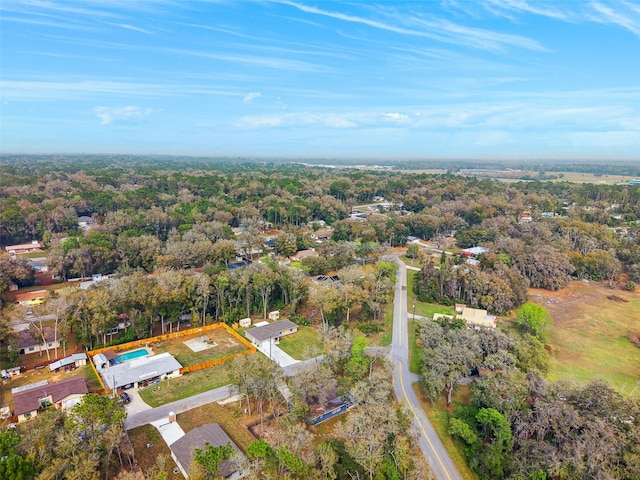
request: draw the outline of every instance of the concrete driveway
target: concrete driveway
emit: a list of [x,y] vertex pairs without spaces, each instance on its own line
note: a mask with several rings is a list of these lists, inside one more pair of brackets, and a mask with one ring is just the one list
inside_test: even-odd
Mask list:
[[293,358],[281,349],[276,345],[272,345],[267,348],[257,347],[259,351],[283,368],[298,363],[299,361]]

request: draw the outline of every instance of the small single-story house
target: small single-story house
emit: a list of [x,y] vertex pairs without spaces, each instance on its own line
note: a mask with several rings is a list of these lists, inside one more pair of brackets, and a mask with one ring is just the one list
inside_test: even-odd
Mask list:
[[27,354],[45,351],[49,349],[60,347],[60,341],[55,339],[55,330],[50,327],[44,327],[44,335],[46,342],[43,343],[41,336],[35,336],[28,330],[24,330],[17,332],[17,346],[20,354]]
[[281,338],[281,337],[298,332],[298,325],[289,320],[281,320],[276,322],[254,327],[245,331],[245,336],[256,346],[265,348],[268,347],[270,342],[273,344],[278,344]]
[[311,233],[311,238],[317,243],[321,243],[328,242],[330,238],[333,233],[333,229],[321,229]]
[[444,318],[452,319],[456,318],[460,318],[464,320],[469,328],[496,328],[497,322],[495,315],[488,315],[487,310],[468,307],[463,304],[455,304],[455,315],[439,314],[437,313],[433,315],[433,319],[438,320]]
[[[244,458],[244,455],[222,428],[216,423],[202,425],[190,431],[170,445],[171,455],[185,478],[189,479],[190,468],[195,457],[195,449],[205,449],[207,444],[215,447],[219,447],[231,444],[232,448],[236,451],[236,455],[241,462]],[[232,459],[222,461],[219,466],[219,472],[223,478],[231,480],[236,480],[247,475],[248,470],[240,467],[237,462]]]
[[89,216],[79,216],[77,220],[79,228],[85,231],[89,230],[94,223],[95,223],[95,219],[93,217]]
[[28,253],[35,252],[42,252],[42,247],[39,241],[34,240],[31,243],[25,244],[10,245],[5,247],[5,250],[8,254],[13,255]]
[[463,249],[462,251],[466,256],[471,257],[476,257],[480,255],[488,252],[488,249],[487,249],[483,247],[476,246],[478,247],[474,247]]
[[299,262],[305,258],[314,257],[318,257],[318,253],[312,248],[308,248],[310,249],[301,250],[295,253],[294,255],[290,256],[290,260],[295,262]]
[[94,364],[103,381],[105,387],[111,389],[116,389],[141,388],[151,384],[156,383],[166,378],[173,378],[181,375],[180,371],[183,366],[168,352],[160,354],[140,357],[120,363],[113,364],[107,358],[104,353],[98,354],[93,357]]
[[39,385],[13,393],[14,411],[14,415],[18,417],[18,422],[22,422],[37,415],[39,410],[51,406],[65,410],[71,408],[81,401],[82,397],[89,392],[84,378],[80,377],[74,377],[62,381],[43,385]]
[[477,309],[465,306],[457,317],[464,319],[468,327],[485,328],[496,328],[497,322],[495,315],[488,315],[487,310],[481,309]]
[[16,294],[16,302],[21,305],[25,306],[29,306],[38,305],[44,303],[48,294],[47,290],[39,290],[31,292],[22,293]]
[[69,370],[73,370],[87,364],[87,353],[77,353],[59,360],[50,364],[49,367],[50,371],[56,371],[60,369]]

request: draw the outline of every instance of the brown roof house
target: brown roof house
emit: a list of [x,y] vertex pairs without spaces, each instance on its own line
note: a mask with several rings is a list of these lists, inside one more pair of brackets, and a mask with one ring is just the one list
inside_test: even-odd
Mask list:
[[74,377],[62,381],[49,384],[30,386],[23,387],[18,391],[13,393],[14,415],[18,417],[18,422],[22,422],[37,415],[39,411],[50,406],[64,410],[70,409],[81,401],[82,397],[89,392],[84,378],[80,377]]
[[20,354],[26,354],[45,351],[53,348],[60,347],[60,341],[55,339],[55,330],[51,327],[44,327],[44,335],[46,342],[43,342],[42,337],[32,334],[29,330],[25,330],[17,332],[17,345]]
[[201,426],[190,431],[170,445],[171,455],[175,461],[185,478],[189,478],[190,468],[195,456],[195,448],[204,449],[207,443],[214,447],[224,446],[230,443],[237,454],[231,459],[222,461],[219,467],[219,472],[223,478],[231,480],[236,480],[247,475],[248,469],[242,467],[245,457],[239,449],[231,439],[218,424],[213,423]]
[[38,240],[30,242],[32,243],[24,244],[10,245],[5,247],[5,250],[8,254],[13,255],[28,253],[33,252],[42,252],[42,247]]

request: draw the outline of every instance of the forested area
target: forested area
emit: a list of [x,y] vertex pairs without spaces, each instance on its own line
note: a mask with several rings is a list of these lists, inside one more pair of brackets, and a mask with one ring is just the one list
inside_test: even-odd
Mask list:
[[[123,342],[181,328],[182,318],[195,325],[222,321],[231,324],[246,316],[265,318],[270,310],[282,308],[295,323],[317,323],[329,337],[328,360],[304,378],[292,378],[289,385],[297,400],[275,443],[256,446],[249,459],[267,475],[276,476],[285,471],[304,478],[321,468],[365,478],[421,478],[404,431],[408,422],[403,411],[388,407],[391,394],[386,367],[363,354],[364,346],[339,327],[353,327],[370,334],[380,329],[385,305],[391,300],[396,266],[385,257],[396,247],[404,247],[410,235],[429,241],[443,253],[427,257],[414,252],[421,266],[414,279],[414,291],[420,300],[449,305],[462,303],[498,314],[526,310],[527,288],[562,289],[572,278],[598,281],[632,290],[640,279],[640,186],[537,181],[508,183],[459,176],[312,167],[293,164],[228,162],[165,158],[63,158],[16,158],[0,163],[0,245],[39,241],[45,246],[50,272],[62,281],[104,274],[111,278],[89,289],[52,292],[45,305],[34,307],[35,314],[50,314],[58,338],[72,335],[87,349],[110,344],[115,339],[106,333],[120,324],[127,327],[114,341]],[[433,400],[444,393],[450,402],[460,377],[482,371],[479,381],[473,383],[471,406],[456,409],[450,432],[463,444],[470,463],[482,478],[633,478],[639,475],[638,405],[600,382],[581,387],[544,382],[548,361],[541,324],[523,322],[521,335],[471,330],[456,322],[431,323],[420,326],[426,394]],[[324,402],[330,389],[353,395],[358,401],[345,427],[353,442],[333,439],[311,449],[302,436],[309,414],[304,405]],[[0,290],[31,285],[38,278],[27,259],[2,253],[0,257]],[[272,383],[260,381],[278,373],[256,368],[262,378],[233,377],[249,408],[260,410],[275,395]],[[0,330],[0,353],[6,366],[17,362],[9,321],[26,313],[14,305],[5,305]],[[458,248],[485,246],[477,265],[469,265]],[[316,253],[290,265],[285,258],[313,246]],[[78,216],[89,216],[95,221],[86,232],[78,226]],[[330,239],[319,244],[313,234],[329,227]],[[339,278],[339,284],[311,279],[325,273]],[[14,455],[16,439],[5,438],[7,456]],[[93,470],[108,468],[87,451]],[[273,236],[272,255],[263,249],[266,236]],[[350,217],[354,210],[367,210],[366,219]],[[31,328],[41,336],[43,325],[35,322]],[[44,463],[19,467],[46,470]],[[50,453],[66,458],[67,450]]]

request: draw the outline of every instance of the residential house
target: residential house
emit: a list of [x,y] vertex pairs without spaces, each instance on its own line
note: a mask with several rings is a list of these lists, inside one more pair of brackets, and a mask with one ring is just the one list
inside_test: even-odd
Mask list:
[[455,315],[439,314],[434,314],[432,319],[437,320],[444,318],[452,319],[459,318],[464,320],[469,328],[496,328],[497,321],[495,316],[487,314],[487,310],[468,307],[463,304],[455,304]]
[[34,336],[30,330],[24,330],[17,332],[17,346],[20,354],[27,354],[45,351],[60,347],[60,341],[56,339],[55,330],[51,327],[44,327],[44,342],[41,336]]
[[476,257],[484,253],[488,253],[488,249],[487,249],[483,247],[476,246],[476,247],[467,248],[462,250],[462,253],[469,257]]
[[206,424],[191,430],[170,445],[171,455],[185,478],[189,479],[190,467],[194,461],[196,449],[205,449],[207,444],[215,447],[219,447],[230,444],[236,452],[236,458],[225,460],[221,462],[218,468],[220,475],[225,479],[236,480],[247,475],[248,470],[239,466],[244,460],[244,456],[237,446],[220,426],[216,423]]
[[310,234],[311,238],[317,243],[323,243],[328,242],[333,232],[333,229],[320,229]]
[[276,322],[254,327],[245,331],[245,336],[255,345],[266,349],[270,343],[276,345],[280,342],[281,337],[292,334],[297,332],[299,326],[289,320],[281,320]]
[[22,293],[16,294],[16,302],[21,305],[25,306],[29,306],[38,305],[44,303],[48,293],[45,289],[31,292]]
[[39,241],[34,240],[31,243],[25,244],[10,245],[5,247],[6,252],[11,255],[17,255],[26,253],[37,252],[43,252],[42,247]]
[[312,248],[308,248],[310,249],[301,250],[297,252],[293,255],[289,257],[291,261],[295,262],[299,262],[303,260],[305,258],[314,257],[318,257],[318,253]]
[[33,387],[27,388],[22,387],[19,391],[13,390],[14,415],[18,417],[18,422],[22,422],[37,415],[39,411],[50,406],[64,410],[70,409],[81,401],[82,397],[89,392],[84,378],[80,377],[74,377],[62,381],[43,385],[37,384]]
[[496,328],[497,322],[495,315],[488,315],[487,310],[468,307],[464,306],[461,311],[456,317],[464,319],[468,327],[481,328]]
[[93,217],[89,216],[79,216],[77,220],[78,221],[78,225],[81,230],[85,231],[89,230],[94,223],[95,223],[95,219]]
[[114,360],[108,360],[106,352],[97,354],[92,359],[95,366],[103,381],[104,386],[109,389],[115,389],[142,388],[152,384],[157,383],[166,378],[172,378],[180,376],[182,365],[168,352],[155,355],[138,357],[121,363],[114,363]]
[[51,372],[57,371],[61,369],[68,370],[73,370],[87,364],[87,353],[77,353],[59,360],[50,364],[49,368]]

